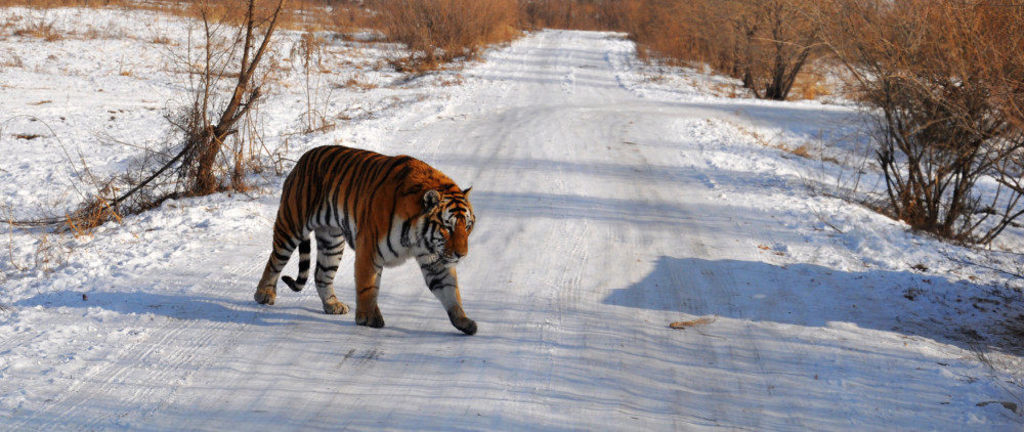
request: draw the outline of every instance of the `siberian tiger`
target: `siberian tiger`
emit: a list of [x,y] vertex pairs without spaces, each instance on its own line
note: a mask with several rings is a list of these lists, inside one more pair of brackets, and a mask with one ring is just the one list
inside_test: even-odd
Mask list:
[[377,303],[380,276],[383,268],[397,265],[412,257],[417,260],[429,290],[440,300],[452,324],[462,332],[471,335],[477,331],[477,324],[467,317],[462,308],[455,264],[468,253],[468,236],[473,228],[475,217],[468,199],[471,187],[462,191],[449,177],[421,161],[409,156],[388,156],[369,151],[339,146],[322,146],[310,150],[301,157],[285,181],[273,233],[273,249],[254,296],[256,303],[274,305],[277,279],[295,248],[299,249],[299,272],[295,279],[286,276],[281,279],[294,291],[300,291],[306,283],[310,262],[310,233],[314,233],[317,240],[315,283],[325,312],[329,314],[345,314],[350,309],[336,297],[333,282],[345,244],[355,250],[356,324],[379,328],[385,325]]

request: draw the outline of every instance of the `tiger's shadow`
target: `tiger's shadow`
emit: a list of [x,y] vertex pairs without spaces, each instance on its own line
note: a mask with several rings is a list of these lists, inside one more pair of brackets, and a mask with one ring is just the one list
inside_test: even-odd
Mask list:
[[[161,316],[176,320],[188,320],[264,326],[294,325],[299,322],[332,326],[341,326],[347,329],[341,331],[353,331],[358,328],[353,319],[354,311],[344,315],[326,315],[319,307],[311,306],[310,300],[317,304],[320,300],[300,299],[278,299],[278,304],[271,306],[261,306],[248,299],[220,298],[189,295],[172,295],[131,292],[94,292],[86,293],[71,291],[62,291],[42,294],[16,302],[13,306],[20,308],[38,307],[53,308],[63,307],[84,309],[97,308],[124,315],[131,314]],[[447,338],[465,336],[456,330],[436,330],[421,328],[407,328],[402,326],[403,322],[397,322],[382,329],[366,329],[371,332],[385,332],[402,337],[418,338],[427,337]]]
[[340,320],[336,317],[323,314],[321,310],[309,307],[305,302],[267,307],[259,307],[254,302],[228,298],[220,298],[189,295],[170,295],[135,292],[88,292],[61,291],[41,294],[17,302],[13,305],[20,308],[41,306],[47,308],[67,307],[72,308],[99,308],[120,314],[156,315],[178,320],[196,320],[231,323],[263,325],[282,325],[298,321],[318,322],[349,325],[356,325],[350,320]]

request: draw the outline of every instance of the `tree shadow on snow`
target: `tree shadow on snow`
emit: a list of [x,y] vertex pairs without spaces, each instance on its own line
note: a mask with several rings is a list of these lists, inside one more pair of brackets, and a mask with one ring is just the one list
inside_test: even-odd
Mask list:
[[767,263],[731,260],[710,260],[662,256],[644,279],[628,287],[615,290],[603,300],[604,304],[655,310],[676,311],[694,315],[713,315],[743,320],[772,322],[814,327],[845,323],[863,328],[914,335],[971,349],[985,347],[1018,355],[1024,354],[1024,301],[1018,293],[1011,298],[1002,290],[964,282],[952,282],[942,277],[905,272],[873,270],[862,272],[846,272],[809,264],[772,265]]

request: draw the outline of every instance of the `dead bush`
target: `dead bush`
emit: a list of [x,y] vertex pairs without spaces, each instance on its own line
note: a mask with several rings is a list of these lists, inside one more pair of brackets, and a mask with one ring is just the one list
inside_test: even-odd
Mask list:
[[518,35],[517,24],[517,3],[513,0],[491,0],[487,1],[471,0],[377,0],[372,3],[372,8],[379,13],[377,26],[385,35],[388,40],[405,45],[412,52],[409,56],[414,69],[430,69],[459,57],[473,57],[486,45],[510,40]]
[[[209,3],[200,1],[193,4],[202,18],[203,38],[204,42],[198,60],[205,66],[192,83],[192,102],[178,118],[171,121],[182,131],[184,144],[173,163],[179,163],[175,169],[184,187],[184,195],[205,195],[225,189],[218,173],[223,150],[228,148],[228,139],[239,132],[240,121],[258,104],[265,83],[266,69],[259,69],[268,48],[285,0],[268,1],[246,0],[235,5],[237,9],[244,9],[244,19],[236,26],[231,26],[227,36],[217,33],[221,29],[212,23],[234,22],[236,11],[224,7],[226,2]],[[228,69],[238,71],[227,80],[234,82],[222,83]],[[219,90],[225,86],[232,89],[224,95]],[[236,168],[245,165],[237,162],[226,165]],[[192,64],[192,59],[190,54],[186,64]]]
[[326,68],[325,58],[328,54],[326,47],[327,41],[324,37],[310,30],[301,33],[299,40],[291,47],[290,54],[292,62],[300,67],[304,78],[304,87],[306,110],[303,114],[305,125],[304,132],[308,132],[327,129],[334,126],[328,119],[326,108],[330,103],[330,89],[325,90],[323,72]]
[[65,243],[66,239],[59,235],[53,235],[43,234],[39,239],[34,256],[34,269],[48,273],[52,272],[66,263],[71,251],[70,247]]
[[519,0],[519,14],[520,26],[528,29],[553,28],[588,30],[623,30],[626,26],[627,21],[634,15],[634,10],[640,2],[632,0],[616,0],[612,1],[592,0]]
[[[1024,212],[1024,176],[1024,122],[1020,122],[1019,111],[1024,94],[1020,76],[1024,76],[1024,13],[1021,8],[1006,8],[993,1],[909,0],[895,4],[882,0],[834,0],[828,3],[826,29],[831,47],[847,66],[857,98],[874,109],[876,157],[884,175],[889,212],[913,227],[959,242],[988,244]],[[978,187],[983,178],[993,179],[989,186]]]
[[63,35],[54,27],[54,23],[43,18],[39,18],[25,23],[24,25],[14,30],[13,34],[17,36],[38,38],[48,42],[53,42],[63,39]]
[[668,0],[633,0],[637,5],[625,8],[628,19],[625,29],[637,43],[643,54],[683,63],[694,62],[706,63],[719,72],[737,78],[759,98],[777,100],[783,100],[787,98],[802,68],[821,51],[817,36],[814,2],[807,0],[700,0],[690,1]]
[[[245,183],[246,175],[260,169],[256,156],[265,150],[253,118],[266,84],[267,68],[259,67],[268,50],[284,0],[234,0],[246,18],[237,25],[227,25],[238,12],[220,7],[227,1],[211,2],[197,1],[191,5],[202,18],[198,23],[200,34],[196,41],[191,33],[180,61],[189,72],[191,100],[176,114],[167,117],[175,128],[163,148],[149,149],[125,172],[102,181],[91,178],[89,186],[95,190],[80,207],[64,215],[25,221],[7,221],[13,226],[59,226],[78,235],[87,234],[92,229],[110,220],[119,220],[122,215],[139,213],[159,205],[168,198],[204,195],[225,190],[245,191],[249,188]],[[214,15],[218,10],[226,15]]]

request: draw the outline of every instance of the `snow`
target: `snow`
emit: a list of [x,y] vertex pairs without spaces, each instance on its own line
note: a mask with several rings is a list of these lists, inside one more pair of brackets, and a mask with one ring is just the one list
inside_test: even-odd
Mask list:
[[[323,132],[301,134],[305,92],[295,68],[273,89],[263,111],[266,143],[292,161],[310,147],[338,142],[391,154],[413,154],[469,187],[477,218],[469,255],[459,265],[464,307],[481,329],[470,338],[453,329],[413,263],[384,271],[380,302],[387,328],[356,327],[352,315],[325,316],[314,291],[281,291],[274,307],[256,305],[251,298],[269,251],[281,175],[256,176],[256,192],[177,200],[79,238],[28,230],[9,230],[0,270],[0,368],[0,425],[6,430],[354,429],[481,430],[682,430],[719,428],[758,430],[1021,430],[1024,381],[1019,332],[1024,326],[1020,280],[1003,272],[1021,268],[1019,255],[965,249],[937,241],[841,197],[857,144],[831,145],[857,133],[859,111],[852,104],[753,101],[712,92],[728,80],[684,69],[655,81],[622,34],[544,30],[494,50],[464,68],[409,80],[378,65],[391,49],[371,42],[330,42],[337,68],[322,75],[325,113],[350,118]],[[122,170],[140,151],[103,138],[142,145],[162,140],[169,128],[161,114],[184,98],[184,79],[164,53],[186,38],[187,21],[124,10],[61,9],[47,12],[56,25],[87,21],[117,37],[70,37],[53,43],[9,35],[0,41],[0,54],[16,54],[24,65],[0,67],[0,147],[0,197],[15,217],[78,201],[68,159],[100,176]],[[353,304],[352,274],[340,270],[336,285],[342,300]],[[838,163],[803,158],[788,152],[803,144]],[[116,60],[128,49],[136,72],[122,77]],[[355,75],[375,85],[368,89],[334,87]],[[711,322],[676,330],[667,324],[700,318]],[[24,9],[2,9],[0,16],[40,13]],[[348,251],[340,268],[351,269],[354,254]],[[24,132],[44,135],[31,141],[13,137]],[[874,174],[867,173],[860,188],[870,190]],[[299,36],[282,32],[284,46]],[[151,43],[159,35],[173,43]]]

